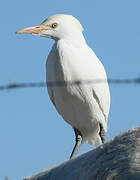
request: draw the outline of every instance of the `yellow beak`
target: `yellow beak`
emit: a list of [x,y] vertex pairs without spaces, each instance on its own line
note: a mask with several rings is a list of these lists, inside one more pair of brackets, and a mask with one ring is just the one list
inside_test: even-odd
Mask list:
[[15,33],[20,34],[26,34],[24,33],[29,34],[39,34],[37,33],[44,31],[45,30],[49,30],[52,28],[50,26],[46,26],[42,24],[41,25],[29,27],[21,29]]

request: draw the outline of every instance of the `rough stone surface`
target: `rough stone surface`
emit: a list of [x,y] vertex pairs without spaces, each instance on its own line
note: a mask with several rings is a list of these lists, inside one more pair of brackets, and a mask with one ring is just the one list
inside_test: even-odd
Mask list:
[[36,175],[29,177],[23,179],[26,180],[140,180],[140,127],[137,127],[133,129],[126,132],[121,135],[117,136],[107,143],[99,147],[80,156],[72,160],[70,160],[58,166],[51,169],[46,170]]

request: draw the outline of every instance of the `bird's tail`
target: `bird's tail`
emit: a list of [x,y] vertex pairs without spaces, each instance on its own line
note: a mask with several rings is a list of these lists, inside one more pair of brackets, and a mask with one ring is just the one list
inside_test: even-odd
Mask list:
[[[88,143],[89,144],[95,145],[96,147],[102,144],[102,140],[100,134],[100,129],[101,131],[99,123],[94,129],[93,131],[88,134],[87,133],[86,140]],[[105,123],[105,125],[101,123],[102,126],[106,134],[107,131],[107,127]]]
[[100,136],[99,133],[95,133],[87,137],[87,140],[88,144],[91,144],[97,147],[98,146],[102,144],[102,141]]

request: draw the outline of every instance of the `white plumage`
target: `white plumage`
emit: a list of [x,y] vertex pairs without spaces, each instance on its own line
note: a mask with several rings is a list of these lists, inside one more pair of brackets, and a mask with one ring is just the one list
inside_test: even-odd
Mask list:
[[[107,123],[110,105],[110,94],[107,79],[106,73],[102,64],[94,53],[87,44],[82,33],[83,28],[79,21],[72,16],[59,14],[61,15],[55,15],[51,17],[46,20],[39,26],[32,27],[37,30],[41,26],[48,27],[48,28],[32,34],[45,37],[49,37],[54,38],[55,42],[49,55],[47,61],[46,66],[47,78],[47,82],[74,82],[78,81],[82,83],[72,83],[71,85],[68,83],[64,86],[48,86],[48,92],[50,97],[58,112],[61,114],[65,121],[69,123],[73,128],[78,130],[82,138],[82,141],[86,141],[90,144],[97,146],[102,144],[101,129],[104,133],[107,132]],[[30,28],[26,28],[19,31],[18,33],[30,33],[25,30]],[[104,80],[104,83],[95,83],[96,80]],[[93,81],[93,83],[85,83],[88,81]],[[56,27],[51,26],[55,23]]]

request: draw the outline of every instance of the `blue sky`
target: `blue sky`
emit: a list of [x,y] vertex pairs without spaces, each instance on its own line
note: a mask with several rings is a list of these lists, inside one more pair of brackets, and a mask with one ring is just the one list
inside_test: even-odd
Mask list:
[[[51,15],[59,13],[71,14],[79,19],[84,27],[84,34],[87,42],[105,66],[109,78],[131,78],[140,76],[140,13],[139,9],[140,5],[140,0],[131,1],[125,0],[119,0],[115,1],[109,0],[104,1],[98,0],[86,1],[76,0],[67,1],[61,0],[43,1],[20,1],[16,0],[10,1],[6,0],[1,2],[0,11],[0,64],[0,85],[17,82],[36,82],[45,81],[45,65],[47,56],[54,41],[44,38],[39,38],[29,35],[23,35],[21,36],[14,34],[19,28],[40,24],[43,20]],[[0,91],[0,169],[0,179],[4,179],[5,176],[8,176],[10,180],[18,180],[38,172],[46,168],[49,168],[68,160],[74,144],[74,134],[72,128],[67,124],[63,120],[58,114],[49,99],[46,88],[28,88],[6,91]],[[140,117],[139,113],[140,101],[140,85],[135,84],[122,85],[114,84],[110,84],[111,95],[112,99],[109,120],[109,126],[107,136],[107,141],[114,136],[140,124]],[[93,148],[85,143],[80,149],[78,155]]]

